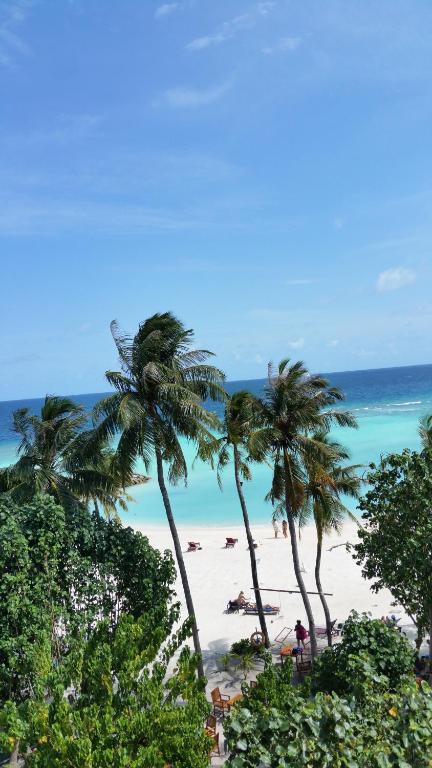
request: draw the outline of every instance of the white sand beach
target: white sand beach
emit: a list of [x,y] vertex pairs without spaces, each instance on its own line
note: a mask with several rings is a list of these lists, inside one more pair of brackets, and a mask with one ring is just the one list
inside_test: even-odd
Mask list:
[[[210,526],[179,526],[179,533],[185,554],[185,559],[198,623],[203,654],[207,662],[228,651],[233,641],[249,636],[259,626],[258,617],[224,613],[228,600],[236,598],[241,589],[253,599],[249,556],[244,527]],[[356,525],[350,522],[345,524],[341,536],[335,535],[325,539],[321,572],[324,589],[332,595],[328,599],[332,618],[344,622],[352,609],[370,612],[374,618],[393,613],[400,617],[402,624],[411,622],[400,607],[393,607],[391,594],[384,589],[376,595],[370,589],[370,584],[362,577],[360,569],[343,545],[328,551],[333,546],[356,541]],[[256,552],[260,586],[276,589],[297,589],[292,563],[290,540],[283,538],[282,532],[276,540],[270,524],[266,526],[253,526],[253,534],[258,546]],[[293,627],[298,617],[307,625],[300,594],[263,592],[263,601],[280,607],[280,614],[268,618],[269,635],[272,641],[284,626]],[[301,560],[304,566],[304,579],[308,590],[315,591],[314,568],[316,537],[314,526],[302,529],[299,545]],[[173,549],[168,526],[135,526],[136,529],[147,535],[152,545],[160,549]],[[319,596],[311,595],[311,601],[317,626],[325,623]],[[200,541],[202,549],[195,552],[186,552],[188,540]],[[238,538],[238,544],[232,549],[225,549],[226,536]],[[187,616],[179,578],[175,587],[182,603],[183,616]]]

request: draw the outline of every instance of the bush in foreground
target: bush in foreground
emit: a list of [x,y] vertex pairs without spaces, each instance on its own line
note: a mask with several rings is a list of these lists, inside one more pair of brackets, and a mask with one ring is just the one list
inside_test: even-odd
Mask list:
[[168,764],[181,768],[205,768],[209,762],[210,742],[204,731],[203,724],[210,708],[206,700],[202,682],[196,678],[196,659],[186,647],[182,649],[173,673],[168,676],[168,664],[191,630],[186,624],[173,638],[167,640],[165,630],[156,624],[154,615],[148,614],[137,620],[130,616],[122,617],[112,636],[106,621],[100,624],[89,641],[73,643],[60,665],[51,664],[39,680],[39,694],[19,706],[9,701],[0,711],[0,745],[11,753],[18,738],[26,768],[156,768],[162,768]]
[[[432,690],[424,684],[419,689],[413,677],[406,674],[412,666],[412,652],[395,630],[381,625],[386,660],[383,666],[379,664],[380,642],[364,643],[365,634],[373,638],[378,629],[375,623],[365,617],[352,616],[338,653],[331,649],[325,652],[314,675],[302,685],[295,687],[290,682],[291,667],[287,664],[279,668],[268,664],[264,673],[258,677],[257,687],[248,692],[242,703],[227,720],[225,730],[231,752],[228,767],[237,768],[364,768],[430,768],[432,749]],[[394,648],[397,657],[393,665],[385,648]]]

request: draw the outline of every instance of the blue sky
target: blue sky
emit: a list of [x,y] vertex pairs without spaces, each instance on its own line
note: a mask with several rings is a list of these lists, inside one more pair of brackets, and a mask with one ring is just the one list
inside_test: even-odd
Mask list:
[[431,320],[432,167],[432,3],[428,0],[261,0],[180,0],[163,4],[149,0],[1,0],[0,5],[0,399],[104,390],[104,371],[117,365],[108,325],[113,317],[130,332],[150,313],[171,309],[196,331],[197,343],[214,350],[230,379],[263,377],[268,359],[299,356],[313,369],[328,371],[431,362],[432,354]]

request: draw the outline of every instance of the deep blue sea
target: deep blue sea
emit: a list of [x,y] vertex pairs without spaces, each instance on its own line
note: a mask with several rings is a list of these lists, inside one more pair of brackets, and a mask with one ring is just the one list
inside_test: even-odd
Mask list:
[[[336,438],[350,449],[352,463],[367,465],[383,454],[408,448],[419,448],[418,423],[420,416],[432,412],[432,365],[406,367],[332,373],[326,374],[332,385],[340,387],[346,394],[346,407],[353,411],[358,420],[359,429],[334,429]],[[185,451],[190,467],[188,486],[179,485],[171,490],[173,507],[178,522],[208,524],[241,524],[241,515],[230,468],[226,468],[223,492],[219,490],[215,475],[208,466],[198,463],[192,468],[194,453],[193,446],[185,444]],[[164,521],[164,512],[156,481],[152,480],[143,487],[135,487],[132,492],[135,502],[130,504],[128,513],[122,513],[125,522],[156,523]],[[26,407],[37,413],[42,399],[0,402],[0,467],[15,461],[17,443],[11,430],[11,414],[17,408]],[[266,466],[253,467],[253,480],[244,486],[251,519],[257,522],[268,522],[271,517],[271,507],[264,500],[270,481],[270,471]],[[259,394],[265,384],[265,380],[228,382],[227,390],[231,392],[243,388]],[[102,395],[97,393],[73,396],[89,411]]]

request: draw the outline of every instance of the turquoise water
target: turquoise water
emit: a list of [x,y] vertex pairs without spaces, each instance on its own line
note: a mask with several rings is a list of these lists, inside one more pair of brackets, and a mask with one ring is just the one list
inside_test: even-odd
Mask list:
[[[356,415],[359,426],[358,430],[334,429],[334,436],[350,450],[352,463],[366,465],[379,459],[380,455],[405,448],[419,448],[418,423],[420,416],[432,412],[432,365],[421,366],[328,374],[331,383],[342,388],[346,394],[346,404]],[[231,468],[225,470],[223,492],[219,490],[214,471],[198,461],[192,469],[195,452],[193,445],[183,444],[190,469],[188,486],[181,485],[171,488],[171,498],[177,522],[188,524],[238,524],[242,521]],[[134,503],[130,504],[129,511],[122,515],[125,523],[159,523],[166,519],[157,483],[153,478],[145,486],[132,488]],[[268,522],[271,517],[271,506],[263,501],[270,484],[270,468],[257,466],[253,468],[253,481],[244,485],[251,521]],[[10,415],[15,408],[27,406],[36,412],[42,401],[25,401],[0,403],[0,466],[5,466],[15,460],[16,443],[10,431]],[[262,390],[264,380],[230,382],[227,388],[231,391],[240,388],[247,388],[257,393]],[[101,394],[75,396],[89,411]]]

